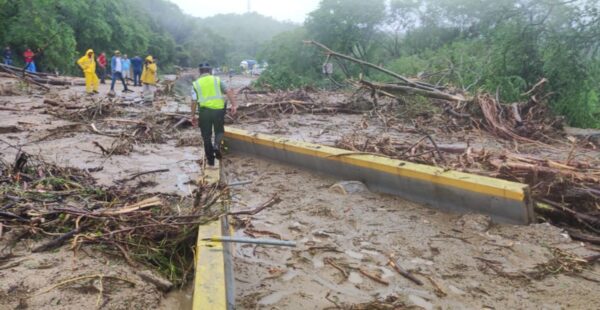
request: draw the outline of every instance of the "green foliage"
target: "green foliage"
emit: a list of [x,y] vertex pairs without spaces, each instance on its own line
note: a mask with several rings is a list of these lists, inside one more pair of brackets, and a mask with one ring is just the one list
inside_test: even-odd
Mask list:
[[41,64],[46,72],[57,70],[64,73],[80,73],[74,61],[91,47],[98,54],[104,51],[110,58],[113,51],[117,49],[131,57],[137,55],[144,57],[149,54],[158,59],[161,72],[176,65],[183,66],[195,66],[199,63],[208,61],[215,65],[227,64],[236,65],[245,58],[255,58],[263,43],[271,39],[275,34],[295,28],[294,24],[281,22],[257,14],[237,15],[226,15],[205,19],[195,18],[185,14],[174,4],[166,0],[106,0],[82,1],[28,0],[16,1],[0,0],[0,42],[13,48],[17,66],[22,64],[22,54],[28,46],[34,50],[43,49],[43,53],[35,61]]
[[322,0],[318,9],[312,12],[305,23],[309,37],[329,46],[334,49],[343,53],[353,54],[356,58],[367,59],[372,50],[374,40],[377,28],[385,19],[385,4],[384,0],[373,0],[369,1],[357,0]]
[[309,85],[314,86],[321,77],[321,61],[313,48],[307,48],[303,41],[306,37],[307,33],[305,29],[301,28],[296,30],[284,33],[277,36],[271,41],[259,55],[259,59],[264,59],[268,61],[269,65],[268,69],[261,75],[258,84],[269,85],[275,88],[284,89],[299,87]]
[[305,86],[313,86],[315,83],[315,81],[305,76],[295,75],[293,69],[286,65],[272,67],[265,71],[261,76],[257,82],[258,87],[272,87],[276,89],[288,89],[297,88]]
[[210,62],[216,65],[222,62],[227,54],[223,51],[228,47],[225,39],[201,24],[199,19],[184,14],[175,4],[161,0],[136,0],[138,9],[145,13],[151,32],[150,41],[148,49],[149,53],[159,58],[161,66],[174,64],[185,67],[193,67],[202,62]]
[[568,49],[568,47],[561,44],[557,44],[549,47],[544,54],[545,61],[544,70],[546,76],[549,80],[550,88],[555,91],[554,99],[552,105],[556,112],[566,116],[572,124],[584,127],[600,127],[600,102],[598,98],[600,75],[600,60],[596,59],[592,61],[584,61],[578,56],[576,52]]
[[221,14],[199,20],[199,25],[210,30],[214,33],[218,33],[221,37],[226,38],[226,44],[231,47],[223,55],[228,55],[227,59],[223,59],[218,63],[223,63],[229,60],[229,65],[237,67],[242,60],[256,58],[264,44],[280,33],[293,30],[299,26],[289,22],[281,22],[269,17],[263,16],[256,13],[247,13],[242,15],[234,14]]
[[[386,68],[387,68],[395,72],[399,72],[400,73],[407,76],[416,76],[420,73],[425,71],[429,64],[426,59],[423,58],[419,55],[407,55],[409,56],[399,57],[390,61],[386,64]],[[372,77],[376,80],[387,82],[394,82],[393,78],[388,75],[378,72]]]
[[[469,91],[484,91],[497,94],[504,103],[528,100],[523,94],[544,77],[550,82],[544,87],[554,111],[566,116],[572,126],[600,127],[600,108],[598,96],[600,89],[600,19],[600,0],[563,1],[499,0],[492,5],[480,0],[390,0],[386,8],[383,1],[362,1],[322,0],[319,8],[310,14],[304,26],[305,38],[318,40],[334,50],[381,65],[406,76],[418,76],[434,84],[453,86]],[[309,57],[298,52],[299,44],[277,37],[271,44],[279,46],[279,50],[265,53],[265,59],[273,65],[262,80],[272,80],[275,87],[286,88],[321,80],[319,76],[320,64],[312,58],[317,57],[323,62],[324,57],[313,54]],[[388,82],[394,82],[389,76],[371,71],[346,62],[348,77],[357,78],[361,72],[371,79]],[[314,50],[305,46],[305,52]],[[304,66],[294,65],[304,62]]]
[[[274,87],[284,89],[302,86],[331,86],[332,82],[325,80],[321,72],[323,61],[313,46],[309,47],[303,44],[304,40],[313,39],[329,46],[334,49],[350,54],[357,58],[366,59],[378,54],[378,47],[375,43],[377,36],[377,27],[385,20],[385,1],[381,0],[372,1],[348,0],[322,0],[319,8],[310,14],[303,28],[283,33],[273,38],[260,54],[259,58],[268,62],[270,66],[262,75],[258,82],[260,84],[268,84]],[[354,73],[361,72],[359,67],[346,65],[345,70]],[[336,74],[333,78],[339,78],[342,68],[336,64],[335,66]]]
[[[599,77],[600,71],[598,55],[599,41],[589,39],[600,34],[600,17],[597,0],[567,3],[556,0],[540,2],[520,0],[502,0],[493,8],[482,7],[469,0],[445,0],[438,3],[445,13],[441,17],[447,24],[436,26],[443,29],[459,31],[460,35],[453,39],[451,43],[437,49],[437,55],[430,57],[430,61],[434,63],[436,59],[456,57],[457,41],[467,45],[481,43],[477,49],[468,49],[461,52],[466,58],[465,65],[457,67],[455,71],[465,80],[472,79],[464,77],[471,72],[477,72],[476,87],[492,93],[498,92],[503,101],[511,102],[527,100],[521,95],[544,77],[550,81],[546,91],[553,94],[550,102],[555,112],[565,115],[573,126],[600,127],[599,108],[597,95],[600,90]],[[453,78],[446,81],[451,84],[464,87],[460,82]],[[456,16],[463,16],[461,21],[456,20]],[[461,14],[452,10],[461,10]],[[423,51],[414,53],[423,55]]]
[[37,48],[45,48],[43,56],[44,65],[52,64],[56,67],[66,67],[70,65],[75,54],[75,40],[73,30],[65,23],[53,16],[58,13],[53,0],[40,1],[25,0],[23,1],[8,2],[1,7],[2,11],[6,10],[11,13],[5,21],[7,26],[3,28],[4,42],[9,45],[19,46],[12,52],[20,56],[28,47],[36,52]]

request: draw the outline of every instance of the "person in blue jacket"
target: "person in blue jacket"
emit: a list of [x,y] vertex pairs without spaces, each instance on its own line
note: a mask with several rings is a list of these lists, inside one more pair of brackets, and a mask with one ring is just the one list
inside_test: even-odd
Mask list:
[[115,83],[117,79],[121,80],[122,83],[124,88],[123,92],[131,92],[127,87],[127,86],[123,78],[123,64],[120,51],[116,50],[118,51],[115,51],[114,55],[111,59],[111,65],[112,79],[110,92],[114,92],[114,89]]
[[141,86],[141,82],[140,80],[143,69],[143,63],[142,59],[138,56],[135,56],[135,57],[131,59],[131,63],[133,74],[133,75],[134,86]]

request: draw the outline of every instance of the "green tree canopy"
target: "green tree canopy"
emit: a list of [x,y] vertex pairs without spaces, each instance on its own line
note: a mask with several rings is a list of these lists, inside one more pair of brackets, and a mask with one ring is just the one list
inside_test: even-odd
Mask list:
[[126,54],[144,56],[150,54],[159,59],[159,66],[163,72],[174,65],[185,66],[195,66],[199,63],[207,61],[215,65],[230,64],[237,64],[245,58],[255,58],[262,45],[278,33],[293,29],[296,25],[255,14],[237,15],[222,15],[206,19],[196,18],[185,14],[174,4],[166,0],[95,0],[91,1],[45,0],[28,0],[16,1],[0,0],[0,42],[5,45],[12,46],[18,63],[25,48],[30,47],[35,50],[41,48],[45,53],[37,60],[42,62],[44,69],[70,73],[80,72],[75,64],[75,59],[91,47],[98,54],[104,50],[109,56],[117,49]]
[[329,46],[334,49],[344,53],[352,53],[356,58],[367,59],[372,45],[375,41],[375,37],[378,26],[385,20],[385,4],[384,0],[374,0],[370,1],[354,0],[322,0],[318,9],[312,12],[305,23],[309,37]]

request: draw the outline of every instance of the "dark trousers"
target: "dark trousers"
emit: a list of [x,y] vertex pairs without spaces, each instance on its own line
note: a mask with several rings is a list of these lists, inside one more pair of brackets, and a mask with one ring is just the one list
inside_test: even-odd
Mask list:
[[134,86],[141,86],[141,80],[140,82],[142,72],[140,71],[136,71],[134,70],[133,74]]
[[124,79],[121,72],[114,72],[112,75],[111,90],[114,90],[115,83],[117,79],[120,79],[124,87],[124,90],[127,91],[128,89]]
[[99,66],[97,68],[97,74],[99,78],[101,83],[104,84],[105,84],[106,72],[106,68],[103,68]]
[[[220,147],[224,136],[225,109],[219,109],[219,110],[204,108],[199,108],[199,124],[203,141],[206,161],[210,165],[214,165],[215,155],[215,150],[220,151]],[[213,146],[212,138],[213,128],[215,133],[214,144]]]

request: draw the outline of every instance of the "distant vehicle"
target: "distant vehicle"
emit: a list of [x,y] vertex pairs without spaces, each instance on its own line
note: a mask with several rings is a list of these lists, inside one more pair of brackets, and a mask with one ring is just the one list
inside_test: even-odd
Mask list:
[[241,72],[244,74],[251,74],[251,76],[254,72],[255,66],[257,66],[257,61],[255,60],[243,60],[242,62],[241,60],[240,66]]
[[244,67],[245,70],[252,70],[257,63],[257,61],[255,60],[244,60],[240,63],[240,67]]

